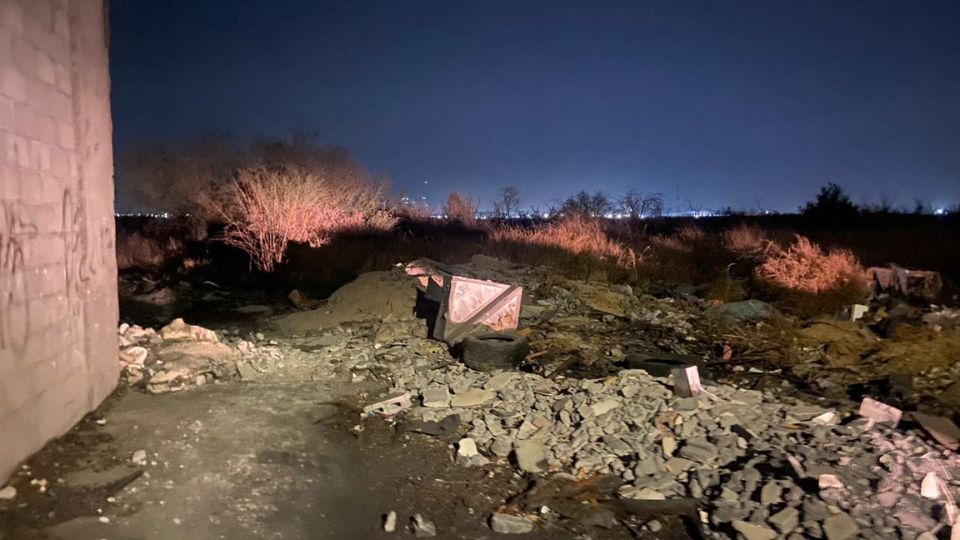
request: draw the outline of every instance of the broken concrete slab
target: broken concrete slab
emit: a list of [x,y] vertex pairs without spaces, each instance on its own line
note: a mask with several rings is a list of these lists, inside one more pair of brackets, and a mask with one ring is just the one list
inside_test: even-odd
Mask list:
[[901,410],[868,397],[865,397],[861,403],[859,414],[874,421],[876,424],[884,424],[893,427],[897,426],[902,416]]
[[935,440],[948,449],[956,451],[960,446],[960,428],[949,419],[944,417],[934,416],[918,413],[912,413],[912,418],[918,422],[924,430],[932,436]]
[[515,447],[514,452],[517,463],[521,470],[528,473],[537,473],[544,472],[548,469],[547,454],[543,444],[537,440],[532,439],[518,442]]
[[496,512],[490,517],[490,527],[495,532],[503,534],[525,534],[531,532],[534,526],[534,522],[526,517]]
[[468,408],[481,406],[489,403],[496,398],[496,393],[490,390],[486,390],[477,388],[471,388],[454,396],[450,405],[456,407]]

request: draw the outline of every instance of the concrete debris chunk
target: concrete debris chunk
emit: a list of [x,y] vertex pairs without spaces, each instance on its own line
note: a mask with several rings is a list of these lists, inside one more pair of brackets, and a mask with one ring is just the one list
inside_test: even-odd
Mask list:
[[922,496],[928,499],[935,500],[941,497],[941,493],[939,484],[940,482],[938,476],[933,472],[927,472],[921,483],[921,489],[920,491]]
[[397,515],[395,511],[391,511],[384,517],[383,528],[386,533],[391,533],[395,532],[397,523]]
[[864,397],[859,410],[859,414],[874,421],[876,424],[885,424],[895,428],[898,424],[903,414],[901,410],[868,397]]
[[13,486],[8,485],[0,490],[0,500],[5,500],[7,501],[15,499],[17,495],[17,489]]
[[496,512],[490,517],[490,527],[495,532],[503,534],[523,534],[531,532],[534,526],[534,522],[526,517]]
[[468,408],[481,406],[489,403],[495,399],[496,395],[493,391],[475,388],[471,388],[454,396],[451,402],[451,407],[459,407]]
[[514,451],[518,466],[523,471],[529,473],[537,473],[546,471],[548,467],[547,456],[546,452],[543,446],[539,441],[530,439],[518,442]]
[[794,530],[800,523],[800,511],[792,507],[787,507],[773,515],[767,521],[783,534],[787,534]]
[[421,392],[421,403],[423,407],[440,408],[449,406],[450,402],[450,394],[447,386],[441,387],[430,387],[424,388]]
[[840,512],[824,520],[822,527],[827,540],[846,540],[854,537],[859,533],[860,527],[850,515],[844,512]]
[[470,458],[479,454],[475,440],[471,438],[462,438],[457,445],[457,452],[460,457]]
[[697,366],[685,366],[671,369],[674,386],[674,392],[678,397],[687,398],[695,397],[701,393],[702,389],[700,378]]
[[831,474],[820,474],[818,480],[818,485],[821,490],[826,489],[841,489],[845,488],[845,484],[835,475]]
[[426,537],[436,537],[436,528],[433,522],[427,520],[420,514],[415,514],[411,520],[410,528],[415,537],[421,538]]
[[379,402],[368,405],[363,408],[362,417],[373,415],[390,416],[394,415],[399,412],[412,406],[410,391],[404,393],[393,396]]
[[773,530],[765,526],[740,520],[733,520],[732,523],[733,528],[747,540],[772,540],[777,537],[777,533]]
[[920,424],[922,428],[944,447],[954,451],[960,448],[960,428],[949,419],[944,417],[927,415],[920,413],[912,413],[913,418]]

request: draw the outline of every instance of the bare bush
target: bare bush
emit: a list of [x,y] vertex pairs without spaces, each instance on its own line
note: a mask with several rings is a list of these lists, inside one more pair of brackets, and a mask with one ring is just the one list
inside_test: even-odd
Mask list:
[[500,191],[498,198],[494,203],[494,212],[497,217],[505,218],[509,218],[519,209],[520,201],[520,194],[517,188],[511,186],[505,188]]
[[562,204],[559,212],[567,216],[577,216],[588,218],[602,217],[613,210],[614,205],[606,194],[600,191],[591,194],[586,191],[580,191],[575,195],[566,199]]
[[445,214],[449,220],[466,225],[474,224],[476,220],[476,205],[470,198],[462,196],[455,192],[449,194],[445,208]]
[[269,168],[260,166],[240,170],[227,198],[222,201],[220,213],[227,226],[224,233],[225,242],[246,251],[260,270],[269,271],[282,261],[289,242],[305,243],[315,247],[328,243],[333,234],[348,229],[361,229],[371,226],[380,229],[393,227],[393,218],[383,208],[383,187],[373,185],[353,177],[327,176],[299,168]]
[[829,252],[824,252],[821,247],[803,236],[797,235],[794,243],[785,249],[774,247],[768,249],[763,261],[756,271],[760,278],[783,288],[810,293],[818,293],[838,288],[852,283],[863,282],[864,271],[855,256],[847,250],[836,250]]

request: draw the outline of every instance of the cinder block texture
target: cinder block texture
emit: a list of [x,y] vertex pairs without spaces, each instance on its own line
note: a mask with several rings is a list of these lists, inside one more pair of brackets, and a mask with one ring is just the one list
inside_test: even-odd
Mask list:
[[115,387],[118,375],[116,326],[118,317],[114,231],[112,132],[104,0],[0,0],[0,485],[18,463],[75,424],[82,415],[96,407]]

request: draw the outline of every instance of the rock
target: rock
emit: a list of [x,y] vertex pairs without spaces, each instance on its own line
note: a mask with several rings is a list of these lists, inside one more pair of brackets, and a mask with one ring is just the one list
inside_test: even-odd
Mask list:
[[295,307],[299,309],[305,309],[313,307],[318,303],[297,289],[292,289],[288,295],[288,298]]
[[770,517],[767,521],[783,534],[789,533],[799,525],[800,517],[800,513],[796,508],[788,507]]
[[761,490],[760,499],[761,504],[765,506],[769,506],[775,503],[780,502],[782,493],[782,487],[773,480],[771,480],[765,484]]
[[941,493],[940,494],[939,480],[935,472],[927,472],[925,475],[921,483],[921,495],[928,499],[935,500],[939,498]]
[[5,501],[13,500],[17,495],[17,489],[13,486],[6,486],[0,490],[0,500],[7,500]]
[[508,457],[512,449],[512,445],[510,441],[502,438],[498,438],[491,444],[490,449],[491,452],[498,457],[503,458]]
[[386,533],[391,533],[395,532],[397,523],[397,515],[395,511],[391,511],[384,517],[383,528]]
[[764,526],[740,520],[733,520],[732,523],[733,528],[747,540],[772,540],[777,537],[777,533],[773,530]]
[[820,474],[818,480],[818,485],[821,490],[826,489],[843,489],[845,486],[843,482],[835,475],[831,474]]
[[131,458],[131,462],[138,465],[142,465],[146,463],[147,456],[146,451],[141,449],[134,452]]
[[651,520],[644,525],[651,531],[655,533],[660,531],[662,528],[662,524],[657,520]]
[[630,499],[639,500],[666,500],[666,496],[662,493],[649,487],[643,487],[638,489],[634,488],[623,491],[623,496]]
[[522,516],[500,513],[493,513],[490,519],[490,527],[495,532],[503,534],[523,534],[531,532],[535,524],[532,521]]
[[546,471],[548,467],[547,456],[546,452],[543,446],[539,441],[530,439],[518,442],[514,451],[518,466],[523,471],[529,473],[537,473]]
[[192,340],[196,341],[219,342],[219,340],[213,331],[199,326],[189,325],[181,318],[177,318],[161,329],[160,334],[164,341]]
[[704,312],[705,318],[733,324],[737,324],[767,320],[773,318],[777,313],[776,309],[770,304],[757,300],[751,300],[732,302],[709,308]]
[[237,370],[241,380],[244,381],[251,381],[259,379],[261,377],[261,373],[255,369],[251,363],[246,361],[237,362]]
[[677,447],[677,443],[675,438],[671,436],[664,436],[661,441],[661,445],[664,457],[672,457]]
[[599,416],[617,408],[621,407],[621,402],[617,399],[608,399],[595,404],[590,407],[592,411],[594,416]]
[[443,386],[441,387],[430,387],[424,388],[421,392],[421,400],[422,406],[438,408],[450,406],[450,394],[447,386]]
[[847,513],[841,512],[824,520],[822,527],[825,534],[828,540],[845,540],[853,537],[857,535],[859,531],[859,526],[853,518]]
[[684,458],[700,463],[705,463],[717,458],[718,451],[716,446],[703,437],[689,439],[684,446],[680,449],[679,455]]
[[475,440],[471,438],[463,438],[458,443],[457,455],[465,458],[470,458],[479,454]]
[[415,514],[411,521],[411,531],[414,533],[415,537],[432,537],[436,536],[436,528],[434,524],[426,519],[420,514]]
[[145,362],[149,353],[147,349],[141,346],[134,346],[123,349],[119,356],[122,363],[130,365],[142,366]]
[[463,407],[465,408],[481,406],[491,402],[495,399],[496,393],[490,390],[486,390],[475,388],[470,388],[464,392],[456,395],[451,402],[451,407]]

